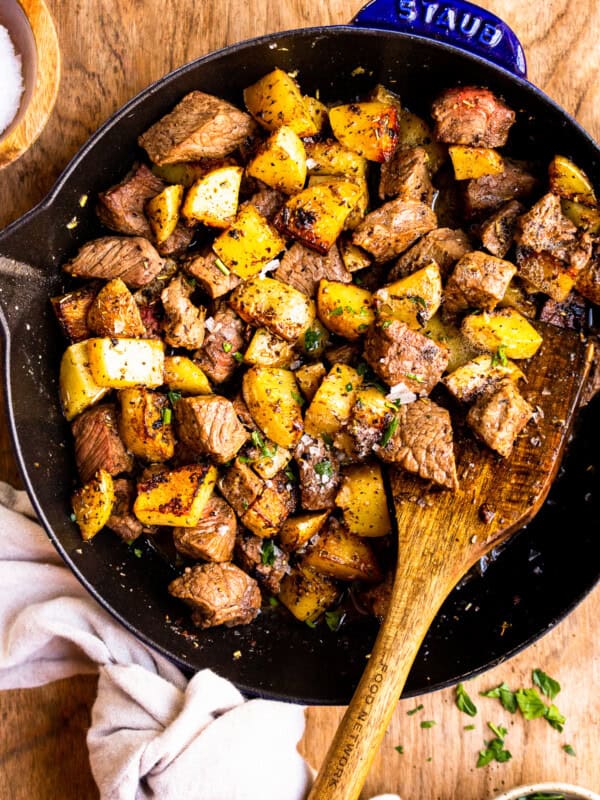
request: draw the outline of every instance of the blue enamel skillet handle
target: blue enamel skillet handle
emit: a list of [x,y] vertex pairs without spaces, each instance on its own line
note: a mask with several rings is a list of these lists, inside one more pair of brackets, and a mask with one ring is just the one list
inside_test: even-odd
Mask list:
[[522,46],[513,30],[498,17],[476,5],[465,0],[453,0],[449,2],[436,2],[432,0],[372,0],[356,14],[351,24],[361,27],[381,29],[402,32],[440,41],[479,56],[503,68],[520,78],[527,78],[526,61]]

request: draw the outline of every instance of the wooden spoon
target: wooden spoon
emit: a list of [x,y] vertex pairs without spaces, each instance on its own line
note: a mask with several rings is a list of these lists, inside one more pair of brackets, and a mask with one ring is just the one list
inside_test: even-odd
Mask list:
[[543,346],[530,364],[523,393],[538,410],[508,459],[502,459],[467,436],[456,457],[460,488],[456,491],[427,491],[423,482],[398,470],[391,471],[390,482],[399,536],[398,561],[389,609],[364,672],[307,800],[356,800],[392,716],[412,664],[429,627],[446,597],[464,574],[483,555],[532,519],[542,505],[556,474],[593,353],[573,332],[545,325]]

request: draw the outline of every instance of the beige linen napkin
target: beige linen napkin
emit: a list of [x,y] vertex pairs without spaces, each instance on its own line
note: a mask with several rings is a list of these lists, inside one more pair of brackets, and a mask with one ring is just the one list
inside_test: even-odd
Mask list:
[[[99,684],[87,741],[92,771],[103,800],[280,800],[304,800],[312,782],[312,771],[295,749],[304,729],[304,710],[297,705],[255,699],[246,702],[234,686],[207,669],[197,673],[189,682],[175,666],[127,632],[91,598],[64,564],[36,520],[26,495],[0,482],[0,689],[38,686],[73,674],[98,672]],[[386,795],[372,800],[399,800],[396,795]]]

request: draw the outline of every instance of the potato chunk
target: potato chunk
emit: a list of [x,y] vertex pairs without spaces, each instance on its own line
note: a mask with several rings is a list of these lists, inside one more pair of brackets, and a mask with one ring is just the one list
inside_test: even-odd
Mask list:
[[563,198],[590,206],[595,206],[597,202],[593,186],[586,173],[569,159],[561,155],[556,155],[549,166],[550,191]]
[[150,462],[162,462],[174,457],[175,441],[171,421],[171,409],[167,399],[164,395],[144,389],[129,388],[119,392],[120,409],[119,426],[119,433],[126,447],[136,456]]
[[504,356],[490,355],[484,354],[477,357],[458,368],[443,378],[443,382],[451,393],[461,402],[469,403],[490,386],[506,378],[516,381],[525,377],[522,371],[511,361]]
[[448,149],[454,170],[454,175],[456,180],[476,179],[486,175],[501,174],[504,170],[504,161],[498,152],[492,148],[476,147],[461,145],[451,145]]
[[342,509],[344,522],[350,533],[360,536],[371,537],[378,537],[383,536],[391,532],[392,528],[388,507],[381,466],[375,463],[350,466],[345,470],[341,488],[336,497],[336,505]]
[[301,139],[290,127],[282,126],[272,134],[246,168],[247,174],[261,181],[272,188],[287,194],[295,194],[303,189],[307,172],[305,149]]
[[306,143],[305,148],[308,161],[308,175],[335,176],[349,178],[366,178],[368,164],[367,159],[337,141],[327,140]]
[[185,188],[181,185],[176,184],[167,186],[158,194],[149,200],[145,208],[145,212],[158,245],[163,244],[173,233],[179,220],[179,212]]
[[338,599],[341,593],[334,580],[323,575],[304,565],[299,565],[291,569],[290,573],[283,578],[278,596],[281,603],[301,622],[314,622]]
[[213,244],[213,250],[227,268],[243,279],[249,278],[255,275],[269,262],[276,258],[279,253],[285,248],[285,241],[272,227],[265,217],[261,215],[253,205],[249,204],[241,207],[236,218],[229,229],[220,234]]
[[442,297],[442,282],[439,268],[433,260],[431,264],[378,290],[373,297],[380,319],[396,319],[406,324],[414,330],[420,330],[437,311],[441,305]]
[[324,575],[341,580],[350,581],[354,580],[375,581],[382,580],[383,576],[375,555],[369,543],[347,531],[337,524],[331,524],[320,536],[314,547],[303,559],[303,564]]
[[196,464],[156,473],[150,479],[139,482],[137,488],[137,495],[133,508],[134,514],[144,525],[156,525],[193,527],[197,525],[208,500],[212,494],[217,475],[216,467]]
[[429,157],[429,165],[433,176],[447,159],[446,148],[435,139],[431,128],[421,117],[404,109],[399,117],[398,138],[398,147],[405,148],[420,146],[425,149]]
[[240,186],[243,172],[242,167],[229,165],[213,170],[197,180],[189,189],[182,207],[182,214],[187,220],[200,222],[211,227],[222,228],[227,228],[233,223],[237,212]]
[[326,368],[321,362],[313,363],[301,367],[294,373],[298,384],[304,396],[308,402],[311,402],[322,380],[326,374]]
[[88,339],[88,354],[90,371],[94,379],[99,385],[112,388],[125,388],[138,386],[155,387],[160,386],[164,379],[164,343],[159,339],[105,338]]
[[108,393],[109,388],[101,385],[96,381],[90,369],[88,353],[88,339],[69,346],[62,357],[60,366],[59,381],[61,405],[66,419],[70,421],[87,408],[97,402]]
[[542,338],[532,325],[518,312],[510,307],[498,310],[469,315],[464,318],[461,329],[466,338],[478,349],[490,352],[497,352],[501,347],[505,357],[517,359],[524,359],[532,357],[538,350],[542,342]]
[[305,415],[304,423],[306,432],[311,436],[330,435],[337,433],[348,420],[356,398],[356,392],[362,383],[362,378],[354,368],[344,364],[335,364],[321,383]]
[[396,146],[398,135],[398,113],[395,105],[376,101],[346,104],[333,107],[329,112],[330,123],[335,137],[345,146],[372,161],[381,162],[389,160]]
[[243,397],[253,419],[268,438],[283,448],[293,448],[298,442],[302,434],[303,426],[299,389],[293,373],[286,369],[267,367],[252,367],[245,374],[243,380]]
[[330,331],[350,340],[359,340],[376,318],[372,305],[372,296],[370,292],[356,285],[321,279],[317,295],[317,309],[319,317],[324,324]]
[[110,516],[115,500],[115,496],[112,476],[107,471],[100,469],[92,479],[73,494],[71,502],[76,522],[79,526],[83,540],[90,540],[105,526]]
[[293,358],[293,352],[292,345],[288,342],[274,334],[266,328],[258,328],[255,332],[244,354],[244,362],[258,366],[289,366]]
[[265,327],[274,334],[290,342],[297,340],[308,328],[314,320],[315,314],[314,303],[303,293],[280,281],[270,278],[256,277],[241,284],[232,294],[229,301],[231,306],[245,322]]
[[209,380],[201,368],[193,361],[189,358],[184,356],[166,356],[164,362],[164,382],[168,386],[169,390],[189,395],[197,395],[212,394],[212,389]]
[[330,512],[326,512],[307,513],[288,518],[283,524],[279,533],[280,543],[284,550],[289,551],[293,551],[298,550],[308,543],[313,536],[317,535],[324,525],[328,518]]
[[277,68],[244,90],[244,101],[249,112],[265,129],[273,131],[283,125],[287,126],[300,136],[305,137],[312,136],[318,133],[320,128],[313,117],[314,109],[314,103],[307,103],[294,79],[281,69]]
[[137,303],[126,284],[119,277],[108,282],[98,293],[88,311],[87,319],[90,330],[99,337],[143,337],[146,333]]

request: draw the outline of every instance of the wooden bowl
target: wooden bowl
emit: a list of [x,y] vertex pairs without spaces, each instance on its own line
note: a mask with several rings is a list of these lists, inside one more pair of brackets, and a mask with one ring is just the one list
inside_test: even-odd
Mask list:
[[58,38],[52,18],[44,0],[2,0],[0,7],[0,22],[9,32],[14,45],[22,60],[23,79],[25,88],[16,117],[0,137],[0,169],[18,159],[40,135],[53,109],[57,96],[60,79],[60,52]]

